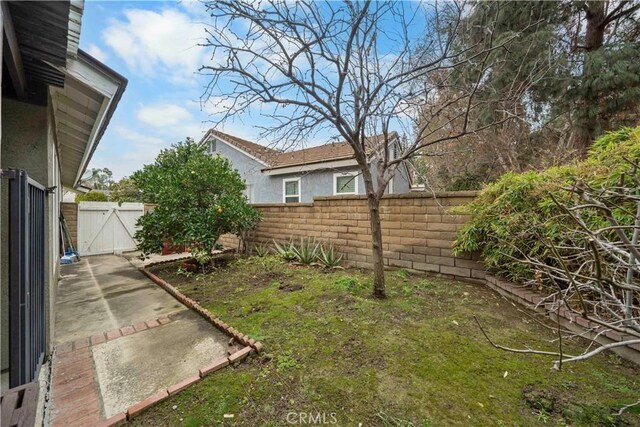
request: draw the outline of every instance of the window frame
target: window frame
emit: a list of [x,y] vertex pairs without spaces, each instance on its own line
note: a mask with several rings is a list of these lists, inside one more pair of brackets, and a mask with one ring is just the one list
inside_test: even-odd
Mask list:
[[[300,203],[302,194],[301,187],[301,180],[300,176],[295,178],[283,178],[282,183],[282,192],[283,196],[282,201],[284,203]],[[297,182],[298,184],[298,194],[294,195],[287,195],[286,192],[286,183],[288,183],[289,182]],[[298,201],[296,202],[287,202],[286,200],[289,196],[289,198],[294,197],[298,197]]]
[[[348,195],[358,195],[358,180],[359,172],[355,171],[350,171],[346,172],[337,172],[333,174],[333,196]],[[354,177],[354,192],[338,192],[337,186],[338,178],[341,177],[346,177],[345,176]]]

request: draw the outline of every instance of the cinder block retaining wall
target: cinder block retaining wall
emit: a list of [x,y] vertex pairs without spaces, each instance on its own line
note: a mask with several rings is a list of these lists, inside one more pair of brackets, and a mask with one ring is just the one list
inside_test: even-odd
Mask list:
[[[446,192],[437,194],[427,193],[413,193],[385,196],[381,203],[384,261],[387,266],[404,268],[411,271],[437,273],[461,279],[483,281],[485,277],[485,270],[478,257],[467,254],[454,257],[450,251],[457,232],[470,217],[463,215],[453,215],[448,208],[468,203],[473,200],[477,192]],[[254,205],[262,214],[263,220],[252,234],[252,243],[277,241],[282,242],[303,237],[314,237],[319,240],[332,242],[338,246],[348,264],[355,267],[370,268],[372,263],[370,228],[366,196],[330,196],[315,198],[313,203],[290,204],[258,204]],[[235,236],[225,234],[220,241],[226,247],[237,247],[238,242]]]

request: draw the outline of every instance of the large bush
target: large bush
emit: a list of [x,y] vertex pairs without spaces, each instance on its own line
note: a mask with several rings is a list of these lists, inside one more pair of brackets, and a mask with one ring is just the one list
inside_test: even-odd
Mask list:
[[245,185],[244,181],[228,160],[219,156],[214,157],[207,153],[206,147],[200,146],[189,138],[183,143],[179,143],[161,152],[153,163],[134,173],[131,178],[141,193],[144,202],[156,204],[153,211],[141,217],[138,222],[139,228],[135,236],[139,243],[138,248],[145,254],[158,252],[164,243],[190,246],[198,259],[206,259],[222,234],[229,233],[239,234],[253,227],[259,219],[259,213],[248,204],[243,192]]
[[75,200],[76,203],[85,202],[108,202],[108,197],[104,192],[96,191],[90,191],[83,194],[79,193],[76,195]]
[[[509,173],[485,188],[473,202],[464,208],[473,218],[460,232],[454,246],[455,252],[481,251],[487,266],[506,278],[517,281],[532,279],[536,272],[526,260],[537,260],[542,264],[551,266],[558,265],[560,257],[572,271],[579,271],[578,257],[558,256],[564,248],[588,248],[587,233],[580,232],[581,227],[567,210],[585,205],[580,188],[589,188],[592,193],[600,194],[607,205],[612,207],[612,214],[616,222],[623,226],[633,226],[636,208],[632,197],[614,198],[607,195],[608,189],[618,189],[626,194],[638,195],[638,185],[633,182],[621,180],[640,163],[640,128],[626,128],[606,134],[594,143],[586,160],[569,165],[550,168],[541,172],[530,172],[519,174]],[[608,227],[610,222],[602,210],[588,207],[579,209],[580,220],[584,223],[584,229],[595,230]]]

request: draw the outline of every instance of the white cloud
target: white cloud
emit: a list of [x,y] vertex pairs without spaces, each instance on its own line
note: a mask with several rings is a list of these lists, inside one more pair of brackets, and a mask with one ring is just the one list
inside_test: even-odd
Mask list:
[[112,20],[102,33],[103,40],[127,65],[132,71],[145,76],[157,78],[163,76],[173,83],[182,84],[194,79],[194,74],[206,59],[204,50],[196,45],[202,41],[205,35],[203,25],[192,21],[188,15],[176,9],[166,9],[159,12],[140,9],[129,9],[124,12],[125,20]]
[[102,49],[96,45],[92,43],[88,45],[87,52],[88,53],[95,58],[101,62],[106,63],[108,59],[108,54]]
[[139,121],[149,126],[160,128],[170,127],[192,120],[192,115],[186,108],[173,104],[156,104],[149,106],[143,106],[136,112],[136,116]]
[[124,126],[116,126],[114,129],[117,134],[122,138],[133,143],[138,147],[143,148],[152,149],[166,145],[167,145],[167,141],[159,137],[153,136],[148,134],[144,134],[134,130],[132,130]]
[[204,4],[203,4],[201,0],[179,0],[178,3],[186,12],[192,15],[200,15],[200,16],[206,12],[206,8]]

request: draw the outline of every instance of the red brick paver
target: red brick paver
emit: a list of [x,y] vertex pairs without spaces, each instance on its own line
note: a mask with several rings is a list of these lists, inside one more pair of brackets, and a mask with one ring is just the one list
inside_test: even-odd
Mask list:
[[194,375],[194,376],[187,378],[186,379],[167,388],[167,393],[171,396],[188,387],[193,384],[194,384],[200,380],[200,375]]
[[126,424],[127,420],[127,416],[126,413],[119,413],[103,421],[99,424],[98,423],[98,427],[113,427],[120,426]]
[[52,403],[51,423],[53,427],[90,426],[96,425],[102,417],[101,405],[99,400],[98,387],[94,371],[92,358],[88,347],[90,339],[86,338],[86,346],[84,341],[78,340],[73,344],[80,344],[81,348],[70,351],[55,354],[52,369],[52,389],[51,393]]
[[129,408],[127,412],[129,418],[134,416],[143,411],[151,406],[164,400],[169,397],[167,390],[163,390]]
[[[109,340],[116,339],[168,323],[172,321],[171,317],[164,316],[160,318],[142,322],[70,342],[59,344],[56,348],[52,368],[51,394],[52,400],[51,425],[55,427],[92,426],[98,425],[105,426],[114,426],[126,423],[126,413],[120,413],[106,420],[101,421],[104,417],[100,399],[99,389],[90,347],[101,344]],[[172,392],[177,392],[191,383],[186,384],[186,380],[173,386]],[[143,402],[149,403],[149,398]]]

